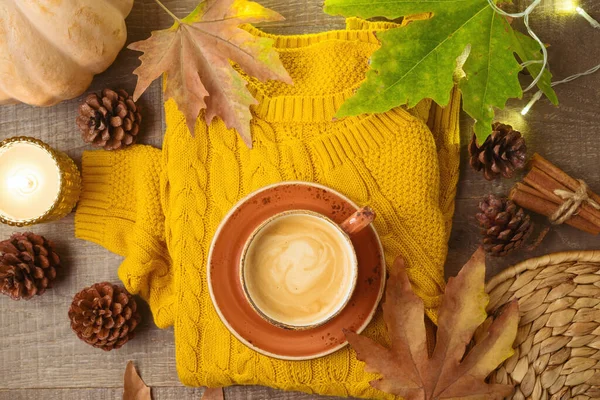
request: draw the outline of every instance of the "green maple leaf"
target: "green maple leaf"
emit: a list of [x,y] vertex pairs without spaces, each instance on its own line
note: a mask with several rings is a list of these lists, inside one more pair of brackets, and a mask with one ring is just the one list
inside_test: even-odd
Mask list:
[[[534,40],[527,36],[517,31],[513,31],[513,46],[515,51],[521,60],[534,60],[541,61],[543,58],[539,48],[539,44]],[[541,78],[537,84],[538,87],[554,105],[558,105],[558,98],[551,85],[552,76],[549,70],[545,69]],[[538,64],[533,64],[526,67],[530,74],[534,77],[538,75],[542,66],[539,62]]]
[[[463,102],[463,109],[476,121],[474,129],[479,141],[483,142],[490,133],[494,115],[494,107],[503,108],[509,98],[521,98],[523,92],[517,75],[522,68],[515,56],[515,52],[522,61],[539,60],[541,56],[539,45],[532,39],[514,31],[505,18],[494,11],[486,0],[440,0],[434,1],[404,0],[325,0],[326,13],[365,18],[380,17],[391,19],[422,13],[433,13],[430,19],[412,22],[407,26],[377,33],[383,46],[373,54],[370,67],[365,81],[353,96],[344,103],[338,112],[337,117],[384,112],[401,105],[413,106],[426,97],[443,106],[448,104],[451,90],[454,85],[458,58],[468,49],[468,56],[462,67],[464,75],[459,81]],[[537,85],[556,105],[556,96],[550,85],[551,73],[546,70]],[[541,70],[541,64],[532,64],[527,67],[534,77]]]

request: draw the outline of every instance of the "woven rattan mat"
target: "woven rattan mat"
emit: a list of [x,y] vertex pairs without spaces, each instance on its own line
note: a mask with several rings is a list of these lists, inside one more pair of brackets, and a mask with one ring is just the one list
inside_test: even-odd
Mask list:
[[491,315],[495,314],[508,302],[515,298],[519,301],[521,315],[514,356],[504,362],[491,376],[491,382],[514,384],[516,389],[511,399],[554,400],[579,399],[584,400],[600,398],[600,251],[582,251],[558,253],[528,260],[507,269],[489,281],[485,288],[491,297],[487,312]]

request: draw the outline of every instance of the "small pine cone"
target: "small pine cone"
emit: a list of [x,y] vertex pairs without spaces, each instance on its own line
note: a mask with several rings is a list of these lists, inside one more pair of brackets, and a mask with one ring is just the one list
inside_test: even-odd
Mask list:
[[135,143],[139,132],[142,119],[140,109],[126,91],[122,90],[115,91],[108,89],[104,89],[101,97],[95,93],[90,93],[79,107],[79,115],[76,121],[81,133],[82,139],[87,143],[109,150],[115,150],[127,147]]
[[0,289],[1,293],[9,296],[16,301],[21,299],[30,300],[34,295],[42,295],[47,288],[51,287],[52,281],[56,278],[57,270],[60,266],[60,257],[54,252],[52,242],[39,235],[27,232],[13,234],[9,239],[0,242]]
[[477,146],[477,140],[474,134],[469,146],[470,164],[477,171],[484,170],[484,177],[488,180],[492,180],[501,175],[507,178],[511,178],[516,171],[524,168],[526,161],[526,153],[527,149],[524,139],[519,131],[513,130],[512,126],[503,124],[497,122],[492,125],[492,133],[481,146]]
[[527,214],[511,200],[504,198],[500,198],[493,195],[488,195],[479,204],[480,213],[475,215],[480,225],[483,238],[483,246],[486,252],[494,256],[503,256],[521,247],[530,235],[533,229],[533,225],[528,214]]
[[136,300],[122,287],[106,282],[101,282],[84,289],[75,295],[68,313],[71,323],[71,328],[81,340],[93,346],[106,351],[119,348],[134,337],[134,331],[142,319],[137,309]]

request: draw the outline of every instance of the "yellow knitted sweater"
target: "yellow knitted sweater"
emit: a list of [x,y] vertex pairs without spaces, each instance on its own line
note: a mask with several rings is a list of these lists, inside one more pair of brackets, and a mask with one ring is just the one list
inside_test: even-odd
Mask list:
[[[252,130],[255,148],[248,150],[235,132],[227,129],[219,119],[207,127],[199,117],[194,138],[189,134],[183,117],[172,100],[165,103],[167,128],[162,151],[144,145],[117,152],[85,152],[83,160],[84,189],[76,217],[76,235],[126,257],[118,272],[129,292],[138,293],[149,302],[157,325],[164,328],[174,324],[177,366],[180,379],[185,385],[218,387],[236,384],[255,384],[314,393],[371,398],[388,398],[368,385],[375,375],[367,374],[351,349],[345,348],[329,356],[309,361],[282,361],[263,356],[246,347],[230,334],[212,306],[206,283],[206,257],[212,237],[223,216],[240,198],[265,185],[288,180],[314,181],[336,189],[361,205],[371,205],[379,215],[374,224],[383,242],[388,267],[400,253],[407,259],[410,277],[418,294],[424,299],[428,314],[435,322],[439,296],[444,287],[443,269],[458,177],[459,144],[458,127],[459,95],[454,93],[450,105],[443,109],[424,101],[410,111],[398,108],[383,114],[334,119],[335,112],[364,79],[369,57],[379,45],[374,32],[388,26],[350,19],[347,30],[302,36],[271,36],[295,84],[291,86],[277,82],[261,83],[249,78],[249,88],[260,103],[253,110]],[[388,341],[380,311],[364,334],[384,344]],[[249,27],[255,35],[267,35]]]

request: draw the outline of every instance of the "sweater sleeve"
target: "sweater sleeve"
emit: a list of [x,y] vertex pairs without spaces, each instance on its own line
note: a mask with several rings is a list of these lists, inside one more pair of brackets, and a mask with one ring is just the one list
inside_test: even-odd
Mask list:
[[85,152],[82,161],[83,190],[76,214],[76,237],[96,243],[115,253],[126,257],[118,271],[119,277],[129,292],[139,295],[149,303],[157,326],[164,328],[173,324],[175,303],[172,288],[172,275],[171,262],[165,243],[165,220],[160,200],[160,184],[161,154],[160,150],[148,146],[136,145],[128,149],[114,152],[101,151]]

